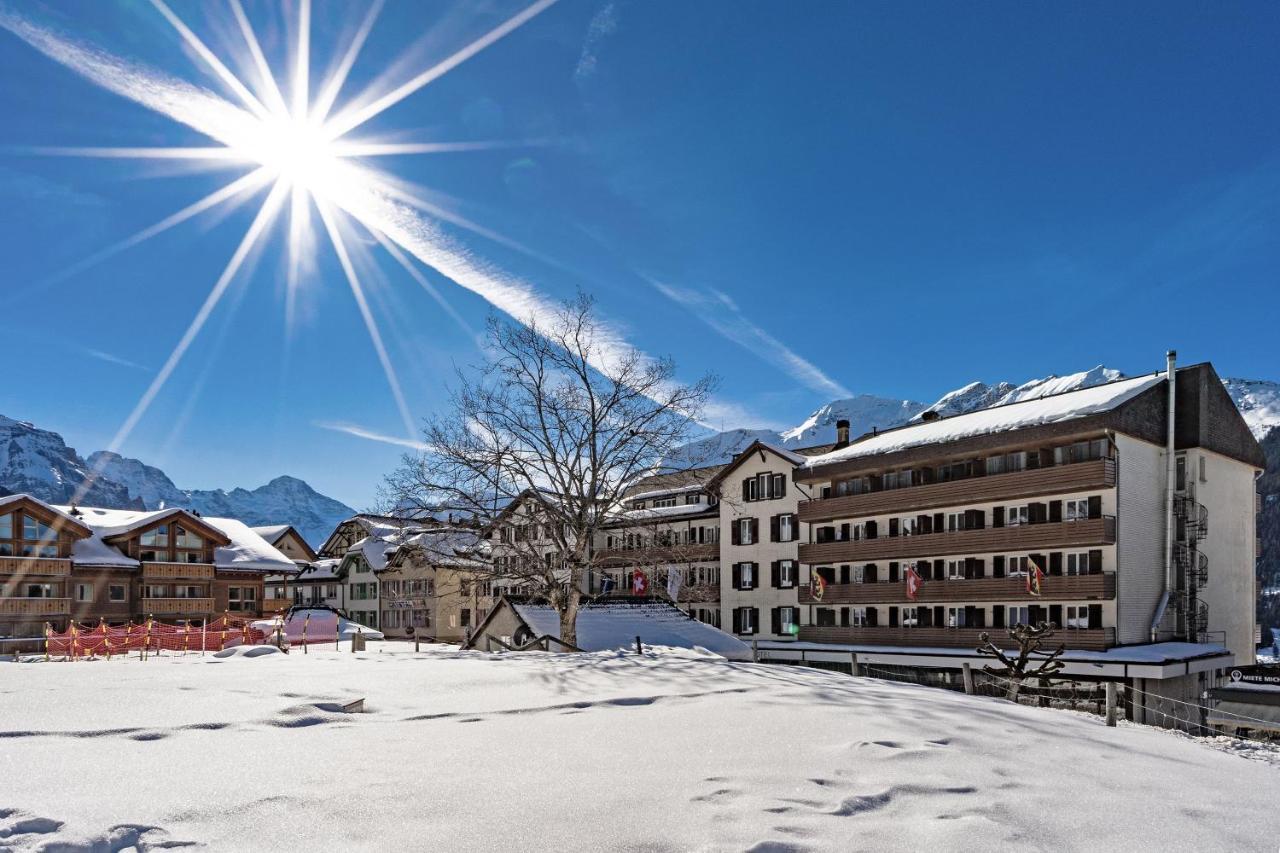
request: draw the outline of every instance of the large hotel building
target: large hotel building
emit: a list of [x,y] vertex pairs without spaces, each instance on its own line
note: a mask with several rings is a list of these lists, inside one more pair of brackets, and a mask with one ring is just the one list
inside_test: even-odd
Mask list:
[[720,627],[756,643],[761,659],[942,669],[989,663],[975,652],[984,631],[998,641],[1013,624],[1048,622],[1059,628],[1052,645],[1065,644],[1066,674],[1082,678],[1141,679],[1147,692],[1195,696],[1218,671],[1255,660],[1256,480],[1266,464],[1260,448],[1209,363],[1174,369],[1172,354],[1166,371],[950,417],[924,416],[905,426],[852,438],[843,424],[833,445],[791,450],[756,441],[724,466],[704,469],[701,489],[719,510]]

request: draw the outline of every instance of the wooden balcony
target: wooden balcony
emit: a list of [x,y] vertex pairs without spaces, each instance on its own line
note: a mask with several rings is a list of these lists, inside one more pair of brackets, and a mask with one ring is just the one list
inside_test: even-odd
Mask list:
[[294,603],[292,597],[284,598],[269,598],[262,599],[261,606],[262,613],[273,613],[288,610]]
[[68,598],[35,598],[5,597],[0,599],[0,616],[16,616],[31,617],[62,616],[71,614],[72,601]]
[[[996,643],[1003,646],[1001,638],[1008,640],[1003,629],[924,627],[834,627],[800,626],[798,640],[808,642],[856,645],[877,645],[911,647],[977,648],[981,644],[980,635],[986,631]],[[1115,645],[1115,628],[1059,630],[1050,640],[1049,647],[1054,649],[1060,643],[1070,649],[1101,651]]]
[[1115,517],[1105,516],[1095,519],[987,528],[919,535],[803,544],[799,545],[799,561],[808,564],[854,563],[888,559],[911,559],[949,555],[996,553],[1109,545],[1116,542]]
[[66,577],[71,574],[72,564],[71,559],[51,558],[9,557],[0,557],[0,575],[51,577]]
[[[915,602],[908,602],[904,581],[839,584],[828,584],[820,601],[814,598],[808,585],[799,587],[799,603],[804,605],[893,604],[961,602],[974,603],[1023,601],[1032,602],[1037,601],[1027,594],[1025,577],[987,578],[959,580],[926,580],[921,585]],[[1115,598],[1116,582],[1114,572],[1071,576],[1047,575],[1044,579],[1041,600],[1064,601],[1087,600],[1110,600]]]
[[145,598],[138,601],[138,607],[144,613],[154,615],[208,615],[214,611],[214,598]]
[[188,580],[213,580],[215,576],[215,568],[212,564],[200,563],[142,562],[141,567],[142,572],[141,576],[144,581]]
[[689,563],[714,562],[719,560],[719,543],[707,543],[673,546],[659,546],[630,549],[603,549],[595,552],[596,567],[639,566],[654,566],[670,564],[680,565]]
[[1116,484],[1116,464],[1114,459],[1099,459],[1058,466],[859,494],[799,502],[798,515],[801,522],[819,522],[837,519],[853,519],[875,515],[921,511],[959,505],[1013,500],[1111,487]]

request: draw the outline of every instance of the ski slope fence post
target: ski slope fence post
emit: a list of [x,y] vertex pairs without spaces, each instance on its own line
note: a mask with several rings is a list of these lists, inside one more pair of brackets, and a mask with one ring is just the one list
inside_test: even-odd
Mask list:
[[973,675],[970,662],[963,662],[962,667],[963,682],[965,693],[971,695],[975,692]]
[[44,623],[45,633],[45,659],[47,663],[50,658],[49,650],[51,629],[51,625],[48,621]]
[[640,635],[636,635],[635,639],[636,651],[637,655],[643,655],[643,650],[642,643]]
[[856,652],[851,654],[851,676],[858,677],[862,675],[861,666],[858,660]]
[[304,616],[304,622],[302,630],[302,642],[304,655],[308,654],[307,647],[307,636],[309,621],[309,611]]
[[1110,727],[1117,727],[1117,689],[1115,681],[1109,681],[1105,683],[1106,703],[1106,725]]

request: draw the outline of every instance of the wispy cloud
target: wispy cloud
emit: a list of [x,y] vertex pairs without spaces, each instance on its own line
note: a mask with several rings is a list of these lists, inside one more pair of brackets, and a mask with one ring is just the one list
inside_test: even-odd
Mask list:
[[398,446],[420,451],[424,451],[430,448],[429,444],[398,436],[385,434],[351,423],[335,421],[317,421],[312,424],[319,428],[377,442]]
[[704,291],[675,287],[649,278],[650,283],[668,298],[681,305],[695,309],[698,317],[722,336],[782,370],[794,379],[814,391],[832,397],[850,397],[853,393],[826,374],[816,366],[795,352],[771,334],[746,317],[728,295],[716,289]]
[[575,69],[575,78],[581,80],[591,77],[596,73],[598,64],[598,51],[604,39],[616,32],[619,24],[618,8],[616,2],[608,2],[593,15],[588,27],[579,60]]
[[91,348],[84,348],[85,354],[93,358],[112,364],[126,367],[145,372],[152,372],[152,369],[124,358],[102,350]]

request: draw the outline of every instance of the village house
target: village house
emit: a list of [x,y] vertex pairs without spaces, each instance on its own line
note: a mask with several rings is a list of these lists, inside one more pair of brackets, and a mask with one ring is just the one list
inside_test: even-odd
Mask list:
[[242,523],[233,519],[211,518],[178,508],[151,511],[121,510],[52,505],[22,494],[0,498],[0,636],[41,636],[45,623],[64,631],[72,620],[81,623],[136,621],[149,618],[198,624],[224,614],[254,619],[262,614],[265,575],[295,571],[295,563]]

